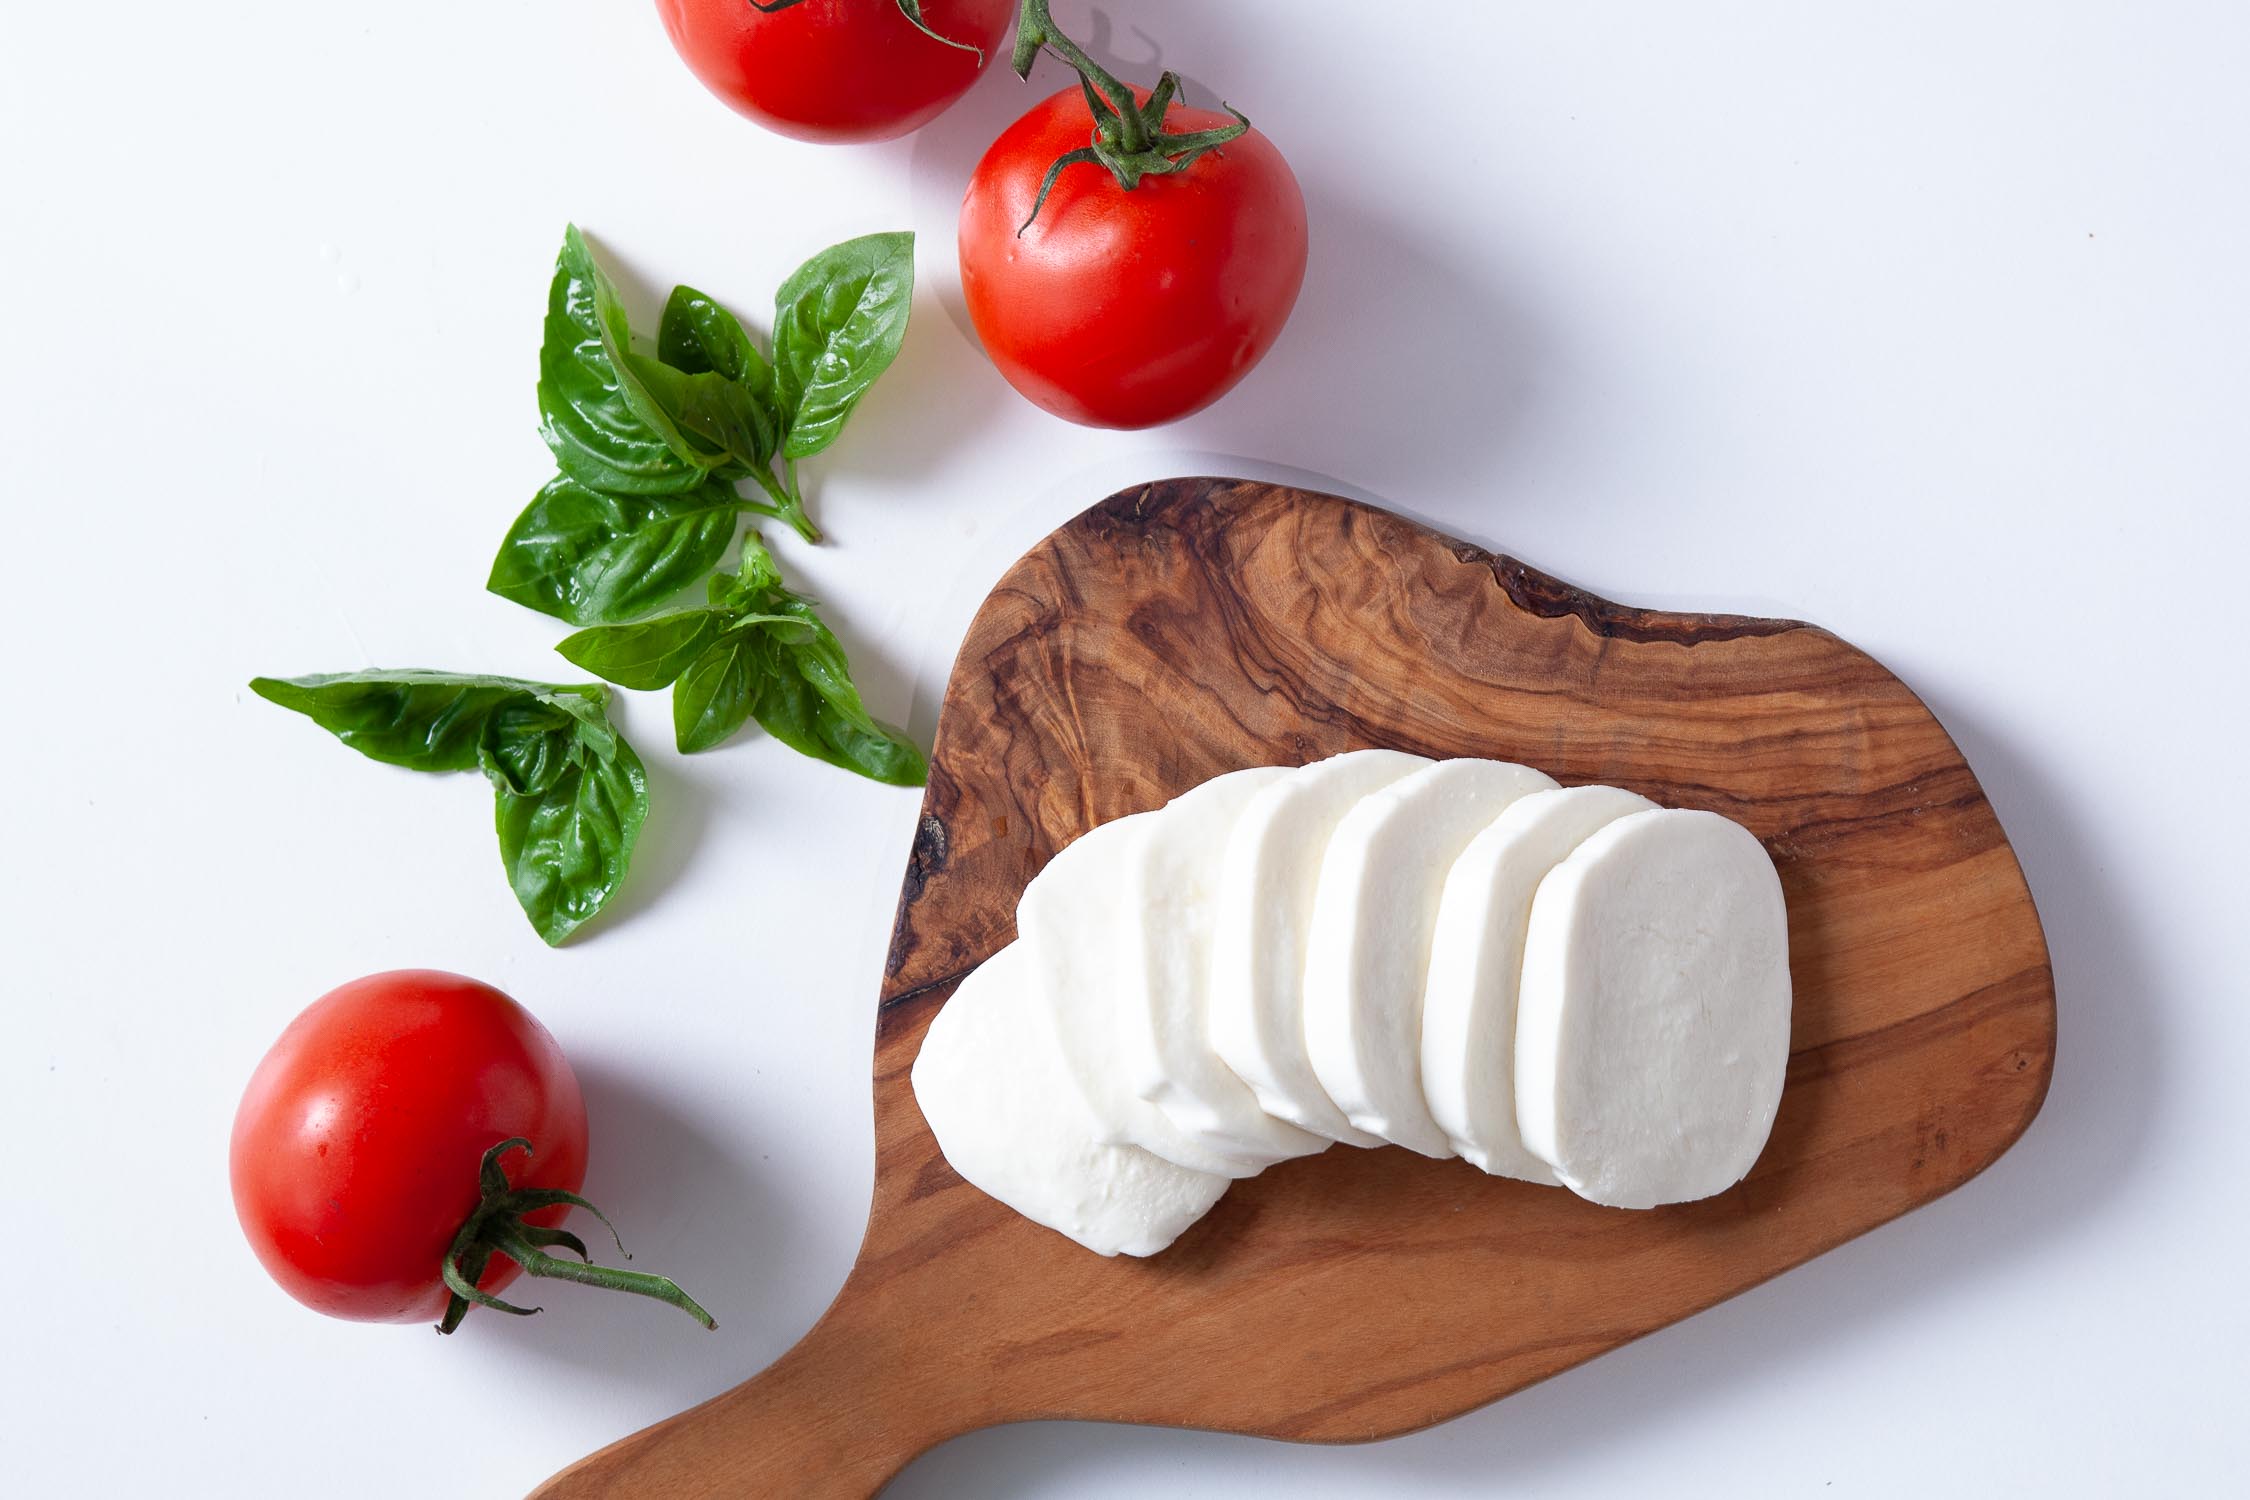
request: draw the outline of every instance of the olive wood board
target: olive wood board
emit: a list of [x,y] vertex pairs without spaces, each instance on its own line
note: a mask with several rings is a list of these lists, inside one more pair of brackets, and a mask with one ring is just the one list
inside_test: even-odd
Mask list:
[[[1056,530],[1006,572],[974,618],[946,691],[882,987],[874,1056],[876,1175],[866,1239],[844,1286],[818,1325],[760,1376],[580,1461],[535,1492],[542,1499],[872,1495],[917,1454],[964,1431],[1026,1419],[1086,1418],[1342,1443],[1406,1433],[1471,1410],[1730,1297],[1962,1185],[2008,1149],[2038,1111],[2050,1078],[2056,1022],[2049,958],[2027,884],[1991,807],[1945,729],[1894,675],[1840,638],[1802,622],[1634,610],[1366,504],[1268,484],[1184,478],[1119,493]],[[1709,1201],[1627,1212],[1403,1151],[1336,1148],[1241,1181],[1170,1249],[1150,1259],[1105,1259],[1014,1213],[962,1181],[941,1157],[908,1084],[925,1028],[961,977],[1013,937],[1018,894],[1054,852],[1100,822],[1149,808],[1217,773],[1370,747],[1524,761],[1567,783],[1607,783],[1739,820],[1764,840],[1787,894],[1794,996],[1791,1065],[1772,1138],[1746,1181]]]

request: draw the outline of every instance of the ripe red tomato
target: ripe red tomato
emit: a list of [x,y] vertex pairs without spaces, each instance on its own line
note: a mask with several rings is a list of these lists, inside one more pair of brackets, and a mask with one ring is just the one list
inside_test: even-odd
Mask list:
[[[553,1037],[514,1000],[485,984],[434,970],[404,970],[364,977],[323,996],[292,1022],[253,1074],[236,1115],[229,1157],[233,1194],[241,1225],[265,1268],[297,1301],[331,1316],[364,1321],[435,1321],[448,1301],[440,1267],[453,1238],[480,1203],[479,1163],[486,1150],[513,1136],[532,1141],[533,1155],[514,1154],[507,1164],[515,1187],[579,1190],[587,1167],[588,1126],[581,1088]],[[495,1293],[519,1274],[515,1263],[494,1254],[477,1285]],[[554,1227],[567,1206],[526,1215],[531,1224]]]
[[[1052,413],[1092,426],[1138,428],[1175,420],[1209,404],[1236,384],[1272,345],[1295,303],[1307,263],[1307,225],[1302,192],[1279,150],[1254,129],[1171,175],[1149,176],[1128,191],[1099,163],[1064,167],[1027,229],[1042,180],[1059,155],[1087,145],[1093,122],[1079,89],[1071,88],[1035,106],[997,139],[973,174],[959,221],[959,256],[965,302],[989,356],[1015,389]],[[1223,127],[1231,116],[1174,105],[1165,114],[1166,130],[1181,134]]]
[[1014,0],[921,0],[923,25],[955,47],[917,29],[895,0],[803,0],[785,9],[763,12],[745,0],[658,0],[658,9],[675,49],[702,82],[741,114],[778,133],[819,143],[888,140],[924,125],[966,92],[996,53],[1014,11]]

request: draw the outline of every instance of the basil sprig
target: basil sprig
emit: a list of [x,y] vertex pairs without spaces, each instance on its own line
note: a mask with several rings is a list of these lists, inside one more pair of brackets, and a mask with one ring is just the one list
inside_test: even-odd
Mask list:
[[754,532],[745,537],[740,571],[711,578],[707,606],[631,623],[592,627],[568,637],[556,648],[568,661],[621,686],[650,691],[671,685],[676,744],[684,754],[708,749],[730,739],[753,717],[772,736],[800,752],[889,785],[921,785],[927,777],[926,760],[906,736],[872,718],[855,688],[844,649],[809,601],[784,588],[771,555]]
[[496,791],[496,828],[511,886],[535,930],[548,944],[558,944],[599,911],[622,884],[649,806],[646,773],[637,755],[606,718],[607,688],[598,683],[560,685],[505,678],[410,669],[273,679],[260,676],[249,684],[261,697],[308,717],[364,756],[409,769],[438,772],[482,770]]
[[[694,496],[695,511],[744,511],[784,519],[810,542],[820,539],[805,510],[795,464],[832,444],[853,407],[899,353],[912,303],[913,236],[903,232],[867,236],[832,247],[804,263],[782,284],[774,320],[775,358],[770,361],[732,313],[693,287],[676,287],[664,308],[653,353],[636,345],[623,304],[578,229],[569,227],[550,288],[538,387],[542,433],[571,489],[619,502],[601,527],[573,546],[555,546],[541,511],[554,509],[555,483],[542,490],[504,540],[488,585],[494,592],[578,624],[629,620],[663,602],[645,589],[618,591],[604,587],[618,552],[681,558],[676,508],[648,502],[650,497]],[[764,501],[743,498],[732,487],[747,478],[764,493]],[[650,589],[676,576],[668,567],[651,574]],[[673,591],[716,564],[715,556]],[[637,510],[621,504],[630,496],[644,500]]]
[[[772,556],[754,531],[745,534],[737,574],[715,574],[745,512],[786,519],[813,539],[797,485],[796,463],[831,446],[855,406],[900,351],[913,295],[912,235],[874,234],[832,246],[799,266],[777,292],[771,358],[731,311],[694,287],[676,286],[664,306],[653,355],[636,347],[617,294],[575,227],[568,230],[551,287],[539,392],[544,432],[561,470],[511,526],[487,581],[491,592],[586,628],[561,644],[565,657],[616,684],[643,691],[672,687],[676,743],[686,753],[727,741],[752,719],[799,751],[884,782],[918,786],[927,776],[922,754],[900,734],[872,719],[856,690],[842,646],[811,603],[784,588]],[[643,619],[704,577],[710,577],[707,607]],[[733,485],[750,478],[770,499],[746,500]]]

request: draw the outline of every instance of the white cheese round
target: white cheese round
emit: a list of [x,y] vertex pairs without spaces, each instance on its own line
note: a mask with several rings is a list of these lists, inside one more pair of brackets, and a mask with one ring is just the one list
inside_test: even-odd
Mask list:
[[1595,831],[1618,818],[1655,807],[1644,797],[1613,787],[1585,786],[1533,792],[1513,804],[1471,841],[1447,874],[1435,922],[1422,1011],[1421,1058],[1423,1091],[1431,1116],[1458,1154],[1488,1173],[1549,1185],[1556,1181],[1550,1167],[1523,1147],[1516,1120],[1515,1076],[1516,1001],[1524,938],[1533,898],[1543,878]]
[[1265,1111],[1320,1136],[1357,1146],[1379,1146],[1379,1140],[1354,1128],[1322,1089],[1306,1051],[1302,1003],[1307,943],[1323,856],[1339,822],[1362,798],[1431,763],[1425,757],[1381,749],[1345,753],[1296,769],[1252,798],[1230,834],[1216,897],[1208,1025],[1218,1056],[1252,1091]]
[[1458,758],[1429,765],[1364,797],[1338,824],[1322,861],[1310,925],[1303,992],[1305,1045],[1320,1086],[1357,1129],[1432,1157],[1451,1157],[1452,1145],[1430,1116],[1421,1082],[1421,1006],[1436,912],[1448,870],[1470,841],[1521,796],[1557,785],[1549,776],[1516,763]]
[[1026,887],[1017,910],[1018,938],[1033,974],[1028,982],[1052,1028],[1065,1066],[1092,1108],[1106,1143],[1141,1147],[1185,1168],[1237,1177],[1259,1172],[1269,1160],[1181,1127],[1155,1105],[1140,1096],[1119,1064],[1126,952],[1140,941],[1142,915],[1126,896],[1142,839],[1154,815],[1143,813],[1117,819],[1090,830],[1054,856]]
[[1701,811],[1656,810],[1630,814],[1597,831],[1545,878],[1531,904],[1518,995],[1515,1102],[1521,1139],[1570,1189],[1599,1204],[1635,1208],[1700,1199],[1723,1191],[1746,1175],[1771,1131],[1786,1071],[1791,999],[1785,903],[1775,868],[1754,835],[1724,817]]
[[1270,1163],[1315,1153],[1332,1143],[1268,1114],[1212,1047],[1207,1025],[1216,888],[1230,833],[1251,799],[1289,773],[1285,768],[1257,768],[1220,775],[1187,792],[1149,816],[1122,894],[1138,920],[1127,924],[1122,974],[1118,1063],[1137,1094],[1158,1106],[1181,1129]]
[[1147,1256],[1165,1248],[1224,1195],[1229,1178],[1185,1169],[1138,1148],[1105,1143],[1090,1107],[1070,1078],[1043,1018],[1027,955],[1020,945],[1009,945],[964,979],[933,1020],[910,1074],[915,1097],[947,1161],[964,1180],[1013,1209],[1101,1254]]

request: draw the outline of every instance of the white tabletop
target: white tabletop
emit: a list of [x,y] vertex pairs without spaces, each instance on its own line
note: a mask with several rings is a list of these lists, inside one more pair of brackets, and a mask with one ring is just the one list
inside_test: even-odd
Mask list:
[[[973,1434],[913,1465],[897,1496],[1416,1496],[2210,1494],[2245,1471],[2250,1000],[2243,976],[2241,549],[2250,536],[2250,10],[2235,4],[1167,4],[1117,8],[1105,52],[1150,73],[1157,36],[1196,94],[1242,105],[1295,163],[1311,209],[1314,259],[1295,319],[1265,367],[1208,414],[1143,435],[1071,429],[1006,390],[963,331],[950,250],[954,204],[982,145],[1040,93],[998,72],[917,140],[860,150],[793,145],[734,119],[685,75],[645,0],[14,6],[0,43],[0,279],[9,303],[0,390],[10,678],[0,1110],[13,1307],[0,1340],[0,1445],[21,1494],[496,1496],[758,1370],[812,1323],[851,1262],[869,1193],[871,1004],[917,799],[802,760],[759,736],[686,762],[671,751],[663,699],[631,695],[623,719],[650,761],[658,810],[621,907],[562,952],[536,942],[499,877],[483,785],[379,769],[244,691],[248,676],[410,664],[553,676],[557,624],[481,592],[493,544],[548,469],[530,399],[546,274],[566,219],[596,234],[644,319],[672,280],[690,280],[753,315],[803,254],[849,234],[912,226],[923,281],[904,355],[811,476],[831,547],[773,538],[787,570],[832,607],[875,709],[927,735],[952,650],[986,586],[1040,533],[1124,483],[1193,471],[1287,476],[1396,507],[1626,602],[1808,617],[1869,649],[1926,697],[1962,744],[2012,835],[2047,923],[2060,1001],[2060,1059],[2045,1111],[2015,1151],[1959,1193],[1707,1314],[1433,1432],[1354,1450],[1063,1424]],[[545,1018],[578,1063],[595,1116],[590,1195],[720,1316],[712,1336],[659,1306],[558,1288],[539,1319],[476,1315],[458,1338],[318,1319],[269,1284],[232,1222],[224,1143],[241,1082],[286,1019],[333,983],[404,964],[463,970],[505,986]]]

